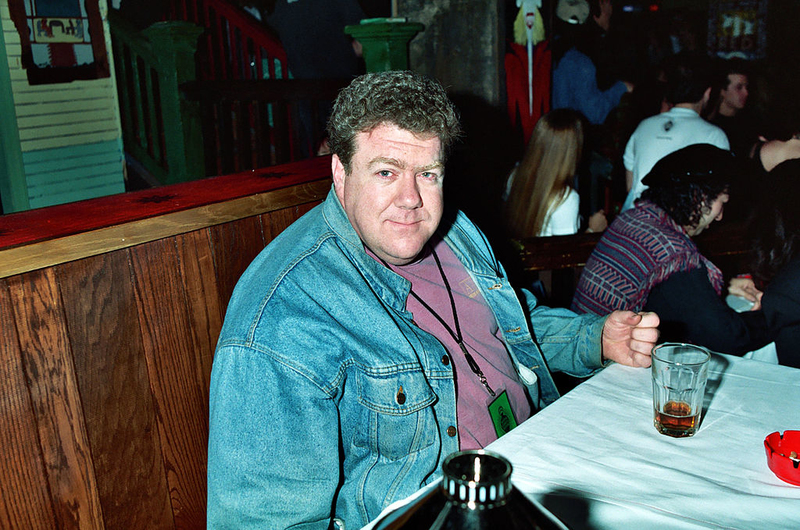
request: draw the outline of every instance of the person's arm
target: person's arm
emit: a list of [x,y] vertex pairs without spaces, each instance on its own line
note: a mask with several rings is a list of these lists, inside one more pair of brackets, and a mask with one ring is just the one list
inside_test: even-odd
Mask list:
[[717,352],[740,355],[763,346],[768,342],[765,317],[761,311],[738,313],[726,305],[711,285],[704,266],[696,269],[674,273],[668,278],[654,287],[649,294],[644,309],[658,314],[661,319],[661,331],[663,340],[695,343]]
[[756,288],[754,281],[750,276],[739,276],[731,279],[728,286],[728,293],[732,295],[741,297],[753,303],[751,310],[757,310],[761,308],[761,299],[763,295],[763,292]]
[[762,299],[763,310],[770,330],[775,334],[775,340],[779,363],[787,366],[800,367],[800,350],[798,346],[800,342],[800,289],[797,282],[798,274],[797,260],[793,260],[771,283],[767,288]]
[[568,309],[547,307],[539,304],[534,295],[523,289],[533,336],[547,362],[550,372],[563,372],[574,377],[584,377],[590,375],[604,365],[601,355],[601,340],[605,317],[591,314],[578,315]]
[[589,122],[595,124],[602,124],[608,115],[619,103],[623,95],[629,91],[629,87],[623,81],[618,81],[605,91],[599,90],[596,80],[596,69],[590,58],[576,51],[573,55],[574,67],[574,79],[572,86],[575,91],[575,101],[580,102],[581,108],[577,110],[583,112]]
[[779,364],[800,368],[800,350],[798,346],[800,342],[800,302],[789,293],[777,291],[769,289],[762,300],[764,305],[764,311],[769,328],[774,332]]
[[627,192],[630,192],[632,188],[633,182],[633,173],[630,169],[625,171],[626,184],[626,188]]
[[340,479],[338,414],[333,400],[315,383],[268,353],[239,346],[219,348],[215,355],[210,392],[210,416],[208,454],[208,528],[284,528],[296,525],[323,530],[329,528],[335,493]]
[[590,375],[610,360],[630,366],[649,366],[649,353],[658,337],[658,315],[642,313],[638,314],[628,311],[616,311],[607,316],[599,316],[590,314],[578,315],[570,310],[537,305],[535,298],[524,290],[527,297],[534,337],[539,345],[551,371],[563,372],[576,377],[584,377]]

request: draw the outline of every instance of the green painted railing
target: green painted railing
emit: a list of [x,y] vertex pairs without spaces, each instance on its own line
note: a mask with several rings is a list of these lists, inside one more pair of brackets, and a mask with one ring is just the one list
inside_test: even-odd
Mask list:
[[125,150],[161,184],[170,184],[206,177],[199,109],[197,103],[189,101],[181,96],[179,89],[181,83],[195,80],[195,53],[198,39],[204,30],[195,24],[181,21],[156,23],[142,31],[138,30],[111,10],[109,14]]

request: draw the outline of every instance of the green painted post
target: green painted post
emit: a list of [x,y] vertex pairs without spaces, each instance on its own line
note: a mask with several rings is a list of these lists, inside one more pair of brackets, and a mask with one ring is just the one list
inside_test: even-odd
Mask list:
[[12,88],[4,37],[0,31],[0,53],[3,63],[0,67],[0,116],[4,116],[0,121],[0,198],[2,202],[2,213],[11,213],[30,209],[27,184],[23,161]]
[[376,72],[392,70],[408,70],[408,43],[418,32],[424,29],[423,24],[406,22],[402,19],[398,20],[388,19],[368,19],[360,24],[345,26],[345,33],[350,35],[361,43],[367,72]]
[[143,31],[143,35],[151,42],[157,67],[165,141],[165,146],[168,169],[167,184],[197,179],[205,177],[205,167],[199,104],[185,99],[180,95],[179,84],[196,79],[194,55],[199,37],[205,29],[188,22],[163,22],[154,24]]

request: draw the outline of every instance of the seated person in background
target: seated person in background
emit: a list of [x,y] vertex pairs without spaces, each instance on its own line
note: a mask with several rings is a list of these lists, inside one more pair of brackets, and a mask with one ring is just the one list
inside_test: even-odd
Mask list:
[[721,296],[724,285],[723,273],[699,252],[692,238],[722,218],[731,180],[735,174],[734,156],[728,151],[706,144],[696,144],[669,154],[657,163],[643,181],[649,186],[633,209],[621,213],[606,230],[589,258],[578,282],[571,309],[581,313],[603,314],[618,309],[656,311],[661,321],[661,338],[667,341],[690,342],[720,352],[740,355],[768,344],[764,316],[759,310],[739,314],[726,305]]
[[749,229],[753,236],[755,261],[752,274],[758,284],[766,287],[760,301],[770,333],[774,338],[779,363],[800,368],[800,279],[800,210],[797,203],[800,192],[800,160],[791,160],[774,167],[762,199],[754,210]]
[[[504,211],[505,224],[511,236],[518,239],[540,236],[572,235],[578,232],[580,227],[580,198],[574,187],[575,172],[581,158],[584,137],[583,123],[579,112],[567,109],[556,109],[541,117],[534,128],[523,159],[510,176]],[[587,232],[601,232],[607,225],[604,211],[600,210],[590,217]]]
[[[443,188],[445,153],[461,132],[455,109],[439,83],[411,72],[391,71],[360,76],[338,94],[328,126],[334,185],[326,200],[281,233],[249,266],[234,289],[216,350],[211,380],[208,461],[208,528],[361,528],[388,506],[439,478],[443,458],[460,449],[483,447],[559,396],[549,369],[589,375],[607,359],[634,366],[648,366],[657,334],[658,316],[618,311],[604,318],[542,307],[528,294],[515,292],[483,234],[460,211],[444,215]],[[512,413],[514,421],[501,423],[492,412],[499,407]]]

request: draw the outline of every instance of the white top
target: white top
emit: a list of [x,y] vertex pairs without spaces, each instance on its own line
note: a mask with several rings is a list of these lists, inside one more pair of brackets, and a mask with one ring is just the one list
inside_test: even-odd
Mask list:
[[[565,197],[556,205],[554,210],[545,218],[542,228],[538,234],[539,237],[546,236],[571,235],[578,233],[580,225],[580,198],[578,193],[574,189],[570,187]],[[503,201],[507,201],[509,196],[518,165],[512,171],[508,177],[505,189],[502,197]]]
[[722,129],[704,120],[695,110],[679,107],[674,107],[669,111],[646,118],[638,126],[627,143],[623,158],[625,168],[633,173],[632,187],[622,208],[622,212],[632,207],[634,202],[646,188],[641,182],[659,160],[665,156],[689,145],[707,143],[726,150],[730,149],[729,141]]
[[573,188],[569,188],[566,195],[547,216],[541,229],[538,236],[547,236],[570,235],[578,233],[580,223],[579,210],[580,202],[579,195]]

